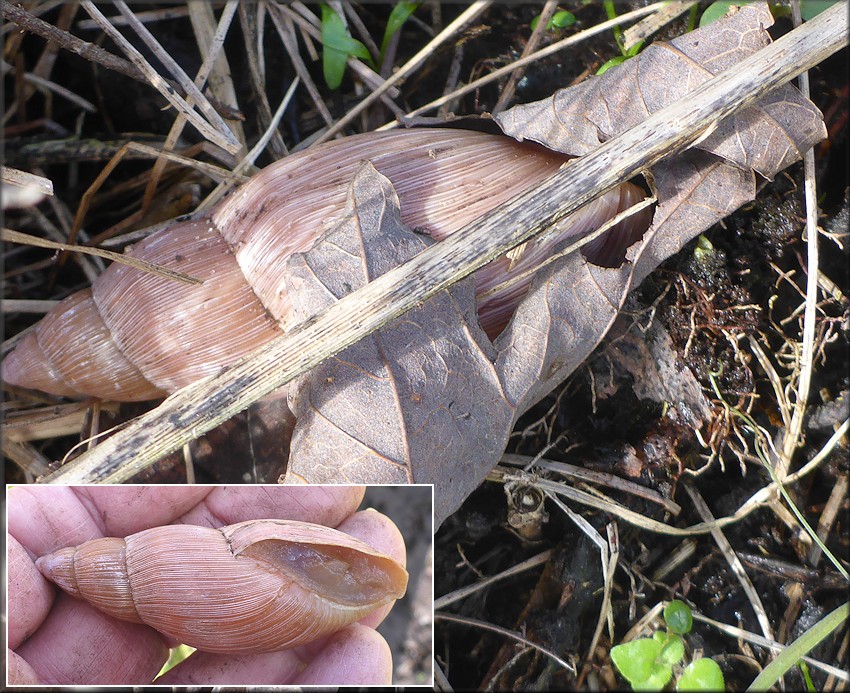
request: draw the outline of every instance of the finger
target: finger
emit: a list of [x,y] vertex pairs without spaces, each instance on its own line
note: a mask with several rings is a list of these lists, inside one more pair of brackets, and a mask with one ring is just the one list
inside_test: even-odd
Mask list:
[[8,560],[8,647],[15,649],[38,628],[47,616],[53,601],[55,593],[53,588],[37,569],[31,557],[14,537],[9,536],[7,540]]
[[34,685],[43,684],[35,671],[26,660],[10,649],[7,649],[7,685],[12,686]]
[[310,522],[335,527],[358,508],[365,492],[365,486],[285,486],[272,485],[268,486],[218,486],[196,507],[181,518],[182,523],[219,527],[253,519],[284,519]]
[[79,487],[39,486],[30,485],[10,489],[8,496],[8,531],[34,556],[40,556],[62,547],[77,545],[91,539],[106,536],[124,536],[146,528],[169,523],[195,505],[211,491],[212,487],[184,486],[113,486]]
[[372,629],[360,624],[352,624],[326,640],[325,645],[308,664],[304,671],[296,675],[292,683],[296,685],[369,685],[383,686],[392,684],[392,655],[388,645],[381,635]]
[[283,685],[294,683],[331,685],[385,685],[391,683],[392,671],[392,657],[389,647],[383,638],[373,630],[359,624],[353,624],[322,640],[320,647],[306,648],[256,655],[235,656],[196,652],[157,680],[156,684],[173,685]]
[[103,485],[78,488],[74,489],[83,501],[88,500],[90,504],[98,513],[106,530],[105,535],[123,537],[153,527],[170,524],[200,503],[216,487],[192,485],[172,486],[139,486],[121,485],[107,486]]
[[255,685],[259,684],[270,685],[288,684],[300,670],[304,670],[305,664],[293,651],[288,651],[251,655],[227,655],[207,653],[198,651],[157,679],[156,684],[173,685]]
[[85,603],[62,594],[58,598],[48,617],[37,631],[16,650],[29,663],[43,683],[60,685],[75,684],[97,685],[117,684],[136,685],[149,684],[167,660],[168,650],[160,635],[147,626],[115,620]]

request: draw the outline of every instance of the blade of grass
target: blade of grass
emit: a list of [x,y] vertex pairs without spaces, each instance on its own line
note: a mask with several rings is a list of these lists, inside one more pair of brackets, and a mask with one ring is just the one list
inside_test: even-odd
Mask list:
[[826,616],[808,630],[778,655],[756,678],[748,687],[747,691],[767,691],[789,670],[805,655],[840,626],[850,615],[850,603],[846,603]]

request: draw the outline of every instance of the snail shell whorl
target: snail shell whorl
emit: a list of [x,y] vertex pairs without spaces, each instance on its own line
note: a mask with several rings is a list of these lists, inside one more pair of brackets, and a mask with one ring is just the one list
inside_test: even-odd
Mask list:
[[305,644],[356,621],[377,608],[404,595],[408,574],[397,562],[355,539],[335,530],[306,523],[260,519],[237,524],[218,530],[182,524],[151,529],[120,539],[98,539],[72,549],[65,549],[38,560],[38,568],[67,592],[120,619],[142,622],[180,641],[209,652],[250,653],[274,651]]
[[[38,559],[36,564],[39,569],[65,591],[74,596],[84,599],[99,609],[121,620],[143,623],[134,605],[126,564],[125,540],[118,538],[102,538],[87,542],[77,547],[63,549]],[[109,585],[109,589],[104,589],[104,585]]]
[[[349,184],[365,159],[392,182],[398,193],[403,221],[411,227],[423,227],[438,241],[556,172],[568,157],[533,144],[519,143],[509,137],[459,130],[413,130],[352,135],[286,158],[264,169],[200,220],[175,223],[134,246],[128,253],[204,280],[201,286],[189,286],[114,262],[88,290],[60,302],[2,363],[2,377],[7,383],[67,396],[85,395],[123,401],[154,399],[213,373],[272,339],[291,324],[291,306],[280,271],[290,254],[307,250],[344,211]],[[578,237],[596,229],[626,206],[628,185],[611,191],[577,211],[563,226],[563,237]],[[551,250],[553,242],[530,242],[518,262],[500,258],[475,273],[478,293],[534,266]],[[492,338],[501,331],[530,282],[530,277],[501,294],[495,293],[478,305],[482,326]],[[612,245],[602,237],[587,247],[618,265],[623,247],[640,237],[648,224],[646,215],[621,222],[622,230],[613,229],[605,236],[619,239]]]

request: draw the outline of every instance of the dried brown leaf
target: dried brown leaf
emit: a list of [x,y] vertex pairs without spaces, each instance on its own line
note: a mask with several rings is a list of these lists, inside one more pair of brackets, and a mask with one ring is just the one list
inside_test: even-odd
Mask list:
[[[382,483],[435,483],[437,498],[456,506],[473,489],[505,447],[514,413],[505,400],[494,365],[495,350],[479,325],[472,279],[467,279],[443,291],[394,322],[332,358],[295,383],[290,392],[290,405],[298,420],[293,439],[287,481]],[[311,251],[291,257],[287,282],[298,319],[308,319],[336,300],[420,252],[430,240],[409,230],[401,221],[398,197],[389,181],[366,162],[352,182],[344,218]]]
[[[626,263],[615,269],[597,267],[575,252],[540,270],[506,330],[491,345],[477,324],[472,286],[466,279],[318,368],[300,381],[290,401],[298,420],[286,481],[416,482],[435,483],[437,521],[452,513],[499,459],[516,417],[562,382],[596,347],[616,319],[629,292],[662,261],[679,251],[687,242],[755,196],[755,171],[769,178],[826,135],[819,111],[791,87],[783,87],[718,126],[694,148],[663,161],[649,172],[648,180],[659,200],[652,226],[641,241],[628,249]],[[496,118],[508,135],[536,141],[563,152],[580,155],[639,122],[769,42],[765,28],[773,22],[765,5],[743,7],[727,18],[666,44],[659,44],[605,74],[539,102],[512,108]],[[318,245],[296,261],[288,286],[303,319],[311,316],[337,299],[417,253],[427,243],[401,225],[396,194],[388,181],[366,165],[352,184],[347,217]]]
[[[637,56],[595,78],[556,92],[552,97],[529,104],[517,106],[494,117],[504,131],[518,139],[530,139],[567,154],[580,156],[686,95],[714,76],[738,63],[770,42],[766,29],[774,23],[766,3],[740,7],[724,19],[665,43],[655,43]],[[807,147],[826,136],[821,115],[793,86],[784,85],[755,104],[722,121],[714,131],[695,146],[743,168],[751,168],[768,179],[801,157]]]

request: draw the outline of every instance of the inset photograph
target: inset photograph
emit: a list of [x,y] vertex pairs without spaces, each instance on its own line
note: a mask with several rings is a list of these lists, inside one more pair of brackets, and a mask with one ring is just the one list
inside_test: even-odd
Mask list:
[[30,485],[7,487],[8,644],[7,685],[430,685],[432,660],[432,486],[89,486],[67,487]]

